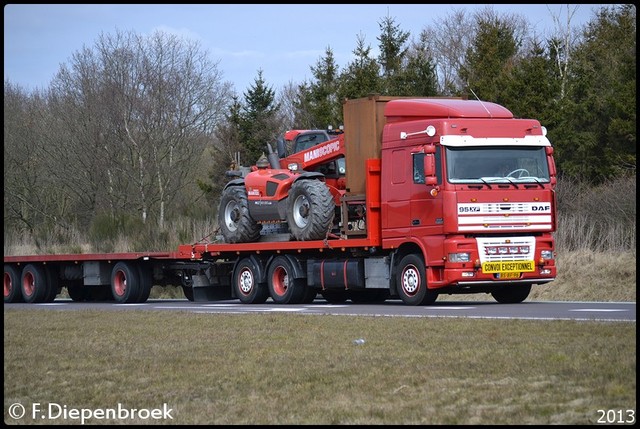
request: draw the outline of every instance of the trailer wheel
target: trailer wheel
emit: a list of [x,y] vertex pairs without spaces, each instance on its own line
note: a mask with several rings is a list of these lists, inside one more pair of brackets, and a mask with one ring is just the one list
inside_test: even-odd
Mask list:
[[139,287],[138,296],[135,302],[139,303],[143,303],[147,301],[150,295],[151,290],[153,285],[153,272],[152,268],[146,265],[140,264],[138,265],[139,273],[139,278],[140,282]]
[[270,294],[274,302],[278,304],[300,304],[304,298],[306,286],[303,279],[295,279],[293,275],[294,271],[292,264],[285,256],[278,256],[269,264],[268,275],[268,285]]
[[258,269],[251,258],[244,258],[235,266],[233,277],[234,281],[233,285],[235,294],[242,303],[247,304],[260,304],[265,302],[269,296],[269,290],[266,284],[258,282]]
[[21,276],[20,270],[14,265],[10,265],[4,264],[4,287],[3,289],[4,303],[11,303],[24,302],[24,300],[20,286]]
[[194,300],[194,292],[193,287],[189,286],[185,286],[183,285],[182,287],[183,293],[186,299],[193,303]]
[[137,266],[133,263],[125,262],[121,261],[121,262],[116,263],[112,270],[111,281],[111,292],[116,302],[121,303],[133,303],[137,301],[139,295],[140,283],[140,279]]
[[247,195],[245,188],[241,186],[230,186],[223,191],[218,212],[218,221],[221,232],[224,238],[227,243],[253,242],[259,239],[261,229],[261,225],[256,223],[251,216],[249,211]]
[[428,289],[427,286],[425,271],[425,265],[422,257],[415,254],[408,254],[402,258],[398,266],[397,275],[398,294],[404,303],[408,305],[431,305],[436,301],[438,294]]
[[528,297],[531,290],[531,284],[527,285],[507,286],[491,292],[491,294],[495,300],[499,303],[504,304],[521,303]]
[[54,301],[60,290],[59,283],[58,268],[53,266],[47,266],[45,269],[47,277],[47,291],[43,302],[49,303]]
[[335,204],[331,193],[328,188],[323,182],[316,180],[299,180],[292,185],[289,193],[287,207],[287,220],[293,237],[299,241],[325,239],[332,224],[335,213]]
[[66,285],[68,294],[72,301],[77,302],[84,302],[89,300],[89,292],[88,294],[89,287],[85,287],[82,283],[82,281],[75,281]]
[[48,283],[48,276],[45,267],[40,265],[28,264],[23,270],[21,278],[21,288],[24,301],[28,303],[40,303],[44,302],[48,295],[49,288]]

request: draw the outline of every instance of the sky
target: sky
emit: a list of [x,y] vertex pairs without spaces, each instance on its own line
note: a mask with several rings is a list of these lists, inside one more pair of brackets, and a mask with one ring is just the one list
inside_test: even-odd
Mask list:
[[350,62],[360,34],[376,56],[380,30],[379,23],[386,16],[392,17],[401,30],[410,32],[412,37],[417,37],[422,29],[450,16],[454,10],[464,9],[471,12],[490,6],[500,14],[519,14],[525,17],[539,35],[551,34],[555,28],[553,17],[567,18],[567,9],[578,8],[571,22],[579,27],[594,18],[594,9],[603,5],[591,4],[571,5],[563,4],[394,4],[377,3],[373,4],[173,4],[5,4],[4,9],[4,79],[27,90],[46,89],[62,64],[68,64],[73,54],[85,48],[92,48],[101,34],[132,31],[140,35],[149,35],[158,30],[198,42],[203,50],[207,51],[212,62],[217,62],[224,81],[230,81],[240,95],[253,84],[260,69],[266,84],[277,90],[291,82],[298,83],[312,79],[311,69],[330,47],[339,68],[345,67]]

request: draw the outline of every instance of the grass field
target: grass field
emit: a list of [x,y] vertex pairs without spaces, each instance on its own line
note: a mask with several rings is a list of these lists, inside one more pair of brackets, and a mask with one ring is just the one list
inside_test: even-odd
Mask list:
[[[601,411],[636,409],[636,323],[409,318],[400,318],[271,314],[235,315],[116,311],[22,311],[7,309],[4,313],[4,390],[5,424],[74,424],[82,421],[69,417],[72,410],[117,409],[171,409],[170,418],[100,419],[88,417],[84,423],[206,424],[597,424]],[[16,402],[25,407],[27,416],[13,420],[8,413]],[[48,407],[67,410],[67,418],[44,415]],[[353,343],[363,337],[365,344]]]

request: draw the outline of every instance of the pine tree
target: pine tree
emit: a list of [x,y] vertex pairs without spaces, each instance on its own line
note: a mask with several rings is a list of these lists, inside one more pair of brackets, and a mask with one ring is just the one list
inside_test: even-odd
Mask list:
[[312,128],[324,129],[328,126],[335,126],[342,123],[341,112],[341,104],[337,97],[338,79],[338,67],[336,63],[332,49],[328,46],[325,51],[325,56],[319,59],[315,66],[310,67],[315,80],[309,84],[309,90],[307,94],[307,103],[310,112],[313,119]]
[[377,39],[379,42],[380,53],[378,59],[382,72],[382,93],[386,95],[398,95],[394,93],[401,89],[401,75],[406,54],[408,48],[404,46],[411,33],[400,30],[399,24],[396,24],[394,18],[386,16],[379,23],[381,34]]
[[364,35],[357,35],[357,47],[353,52],[355,59],[348,64],[341,74],[339,80],[339,100],[358,98],[366,96],[372,93],[380,93],[380,86],[381,82],[380,75],[380,67],[374,58],[371,57],[371,47],[365,45]]
[[265,83],[263,76],[263,70],[260,69],[254,82],[244,94],[245,99],[240,116],[240,132],[241,142],[245,150],[247,160],[249,164],[254,164],[262,154],[267,152],[267,143],[272,143],[277,139],[278,129],[278,119],[277,115],[279,107],[275,100],[275,91]]

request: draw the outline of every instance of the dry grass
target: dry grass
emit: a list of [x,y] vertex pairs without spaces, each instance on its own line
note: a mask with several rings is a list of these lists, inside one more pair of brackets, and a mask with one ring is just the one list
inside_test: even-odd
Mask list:
[[[79,420],[27,418],[12,420],[6,412],[16,401],[29,409],[36,403],[88,409],[113,408],[119,403],[126,408],[172,408],[173,420],[90,420],[86,423],[219,424],[595,424],[601,410],[620,410],[636,408],[636,323],[551,322],[332,316],[307,316],[291,314],[222,315],[143,311],[49,311],[8,309],[4,315],[4,395],[5,423],[72,424]],[[365,345],[353,344],[355,338],[365,338]]]
[[[534,285],[527,301],[589,301],[612,302],[636,302],[637,291],[636,282],[636,255],[631,253],[597,252],[586,250],[576,250],[560,254],[557,259],[558,275],[555,281],[544,285]],[[454,300],[472,301],[494,299],[490,296],[485,294],[476,295],[444,295],[439,297],[438,301]]]

